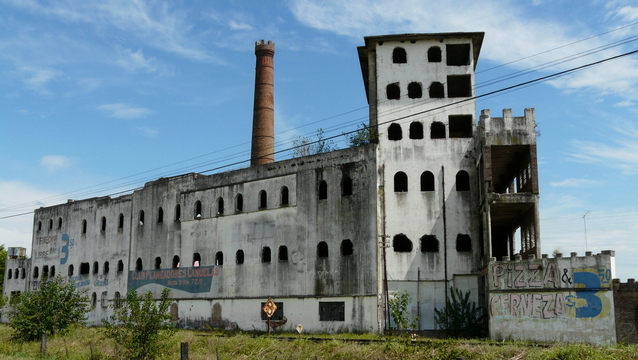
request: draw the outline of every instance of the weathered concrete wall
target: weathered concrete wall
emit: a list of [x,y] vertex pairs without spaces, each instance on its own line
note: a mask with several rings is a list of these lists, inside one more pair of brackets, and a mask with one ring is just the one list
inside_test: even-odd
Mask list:
[[613,251],[593,256],[577,257],[575,253],[569,258],[545,258],[532,260],[496,261],[490,262],[488,267],[490,336],[494,339],[506,339],[548,342],[584,342],[598,344],[612,344],[616,342],[612,280],[615,270],[612,266]]
[[635,279],[630,279],[625,283],[620,283],[619,279],[614,279],[613,286],[613,293],[616,327],[617,342],[624,343],[634,344],[638,343],[638,283],[635,282]]

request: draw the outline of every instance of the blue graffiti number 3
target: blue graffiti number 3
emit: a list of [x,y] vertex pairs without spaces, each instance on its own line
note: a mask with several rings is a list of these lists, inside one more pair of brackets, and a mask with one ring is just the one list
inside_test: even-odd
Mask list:
[[586,306],[578,307],[576,309],[576,318],[593,318],[599,315],[602,311],[603,304],[601,299],[597,294],[597,293],[601,286],[601,280],[597,274],[590,272],[585,271],[581,272],[575,272],[573,276],[575,284],[582,284],[587,289],[595,289],[591,290],[576,291],[576,298],[585,300],[588,304]]

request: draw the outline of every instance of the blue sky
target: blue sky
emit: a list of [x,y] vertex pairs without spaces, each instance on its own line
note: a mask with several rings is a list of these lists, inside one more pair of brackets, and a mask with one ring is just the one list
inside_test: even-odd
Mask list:
[[[30,247],[33,215],[8,217],[66,201],[129,191],[161,176],[204,171],[248,159],[252,114],[254,70],[254,41],[264,39],[276,42],[276,137],[278,149],[289,147],[291,139],[324,129],[327,136],[340,134],[367,120],[367,105],[356,50],[365,36],[397,33],[482,31],[486,33],[477,70],[477,95],[638,49],[638,8],[633,1],[501,1],[358,0],[240,1],[169,1],[0,0],[0,245]],[[638,55],[631,55],[527,88],[481,99],[477,107],[499,117],[503,108],[512,108],[515,116],[522,116],[524,107],[536,107],[541,193],[541,237],[543,252],[585,253],[585,239],[589,251],[616,250],[617,276],[622,279],[638,277],[638,240],[637,170],[638,166]]]

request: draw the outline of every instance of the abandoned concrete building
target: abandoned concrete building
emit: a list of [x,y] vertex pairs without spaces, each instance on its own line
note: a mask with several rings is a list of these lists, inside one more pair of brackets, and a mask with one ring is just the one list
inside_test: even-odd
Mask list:
[[[280,161],[274,161],[273,66],[275,43],[261,41],[256,44],[256,76],[251,167],[210,175],[194,173],[151,181],[129,195],[78,200],[35,210],[31,259],[9,256],[5,281],[5,296],[36,289],[44,276],[61,276],[86,289],[93,307],[89,319],[96,324],[111,313],[108,305],[134,287],[140,292],[170,290],[172,316],[184,327],[238,327],[242,329],[265,329],[264,301],[271,296],[279,307],[272,318],[280,329],[291,330],[300,323],[309,331],[382,331],[394,325],[389,313],[388,299],[399,290],[409,292],[411,314],[418,319],[417,330],[437,330],[434,308],[443,308],[450,287],[470,291],[474,301],[497,312],[504,294],[492,302],[488,292],[500,290],[489,278],[500,279],[506,270],[514,272],[524,262],[551,261],[540,254],[539,193],[534,109],[525,109],[521,117],[506,109],[499,118],[484,109],[477,120],[473,76],[485,34],[479,32],[369,36],[358,51],[369,108],[369,126],[378,128],[378,138],[370,144]],[[613,270],[613,255],[606,254],[607,267]]]

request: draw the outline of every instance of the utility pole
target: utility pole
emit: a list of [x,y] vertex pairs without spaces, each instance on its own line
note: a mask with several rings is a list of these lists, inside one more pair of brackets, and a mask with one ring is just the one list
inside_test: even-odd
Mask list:
[[585,239],[586,251],[588,251],[587,236],[586,221],[586,217],[590,211],[588,211],[583,215],[584,225],[584,231]]

